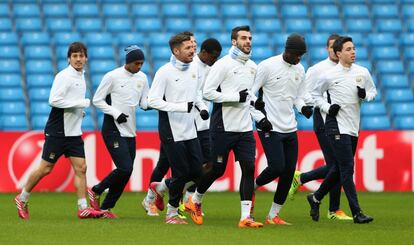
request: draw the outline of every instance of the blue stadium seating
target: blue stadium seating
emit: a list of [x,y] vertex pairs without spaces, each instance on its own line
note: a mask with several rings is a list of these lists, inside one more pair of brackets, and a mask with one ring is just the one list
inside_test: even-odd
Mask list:
[[221,4],[220,13],[226,18],[238,18],[246,16],[247,12],[246,8],[244,5],[236,4],[223,4],[222,6]]
[[[13,32],[0,32],[0,41],[0,45],[16,45],[18,43],[18,39],[16,33]],[[1,18],[0,20],[0,31],[1,31]]]
[[0,59],[0,74],[3,73],[19,73],[20,71],[20,64],[18,59]]
[[[247,1],[231,0],[210,1],[206,0],[161,0],[157,1],[145,0],[74,0],[70,1],[48,0],[37,1],[29,0],[14,0],[0,3],[0,76],[0,88],[17,89],[9,92],[23,101],[28,98],[32,109],[33,103],[30,92],[36,88],[49,89],[55,73],[67,67],[67,49],[69,44],[75,41],[84,41],[88,48],[89,60],[86,78],[93,91],[97,87],[103,74],[124,63],[124,48],[135,43],[144,49],[146,61],[142,70],[148,74],[149,82],[158,68],[168,62],[171,53],[167,43],[173,33],[186,30],[194,31],[199,45],[205,38],[214,36],[222,43],[224,56],[230,46],[230,30],[236,25],[248,24],[252,26],[253,42],[253,60],[258,63],[264,59],[283,52],[286,36],[292,32],[304,33],[308,47],[308,52],[300,62],[306,67],[326,58],[326,38],[333,32],[352,36],[356,47],[357,63],[366,67],[371,71],[379,92],[374,103],[364,103],[361,108],[363,117],[362,124],[364,128],[405,128],[400,122],[410,122],[406,115],[401,115],[395,106],[404,112],[412,110],[414,84],[412,80],[414,76],[414,0],[371,0],[367,1],[355,0],[342,0],[338,1],[324,0],[251,0]],[[37,110],[31,109],[27,118],[23,117],[24,125],[19,128],[36,127],[34,121],[38,121],[38,129],[43,129],[48,111],[39,115],[40,119],[33,120]],[[143,128],[155,130],[157,123],[155,114],[144,114]],[[88,114],[84,127],[94,129],[97,117],[93,112]],[[311,129],[311,124],[302,116],[298,116],[298,128]],[[49,109],[47,101],[43,101],[46,111]],[[381,119],[385,120],[385,125],[378,125]],[[27,124],[26,119],[31,119],[31,123]],[[146,123],[146,119],[155,121]]]
[[53,38],[53,42],[57,45],[65,45],[66,49],[70,43],[77,41],[82,41],[81,35],[79,33],[75,32],[57,32],[59,33],[54,33]]
[[411,90],[403,89],[389,89],[385,91],[385,98],[387,102],[410,102],[414,101],[414,96],[412,91]]
[[365,116],[361,118],[361,128],[367,130],[386,130],[390,129],[391,125],[391,123],[388,117],[389,116],[384,115],[382,116]]
[[45,17],[65,17],[68,15],[69,11],[67,4],[57,3],[59,4],[53,3],[49,3],[51,4],[44,4],[43,7],[43,13]]
[[0,18],[0,31],[3,31],[8,32],[12,31],[13,26],[11,20],[8,18]]
[[9,7],[7,3],[0,3],[0,17],[8,17],[10,12]]
[[386,46],[388,47],[373,47],[372,50],[372,55],[373,59],[378,60],[384,59],[387,60],[395,60],[400,58],[400,54],[398,48],[394,47],[390,47]]
[[52,57],[52,53],[50,48],[47,46],[30,46],[25,48],[24,49],[24,55],[26,59],[49,59]]
[[172,32],[179,32],[191,30],[192,26],[192,22],[190,19],[186,18],[169,18],[165,20],[165,26],[167,31]]
[[338,19],[317,19],[315,25],[317,31],[319,32],[323,32],[338,33],[342,31],[342,25],[340,20]]
[[75,3],[74,5],[73,3],[72,11],[75,18],[76,19],[80,17],[98,17],[99,15],[99,11],[97,5],[93,3]]
[[49,97],[50,93],[50,87],[45,87],[47,88],[33,88],[29,89],[29,97],[31,101],[47,101]]
[[413,15],[414,17],[414,3],[410,4],[403,4],[401,7],[402,12],[402,16],[407,19],[412,18]]
[[31,102],[30,103],[30,111],[32,115],[49,115],[51,108],[48,101],[33,101]]
[[111,47],[113,46],[93,46],[89,48],[88,53],[89,58],[93,60],[98,59],[110,59],[114,57],[114,49]]
[[266,19],[262,18],[258,19],[254,19],[255,25],[254,24],[256,31],[272,33],[276,32],[280,32],[282,29],[281,22],[277,19]]
[[364,116],[369,116],[382,115],[386,115],[386,109],[385,105],[381,102],[371,102],[369,103],[362,103],[361,108],[361,115]]
[[394,126],[396,129],[405,130],[413,130],[414,128],[414,116],[398,116],[394,118]]
[[102,31],[102,25],[103,27],[102,20],[99,18],[79,18],[75,20],[77,30],[84,33],[91,32],[98,32]]
[[380,32],[394,32],[398,33],[402,31],[402,25],[400,20],[398,19],[378,19],[376,22],[377,30]]
[[287,18],[306,18],[307,16],[307,8],[305,5],[293,4],[284,4],[283,6],[282,4],[281,11],[282,17]]
[[31,17],[38,17],[40,16],[40,12],[39,8],[37,4],[29,4],[25,3],[27,4],[15,4],[13,7],[13,13],[14,17],[30,18]]
[[275,5],[273,4],[252,4],[251,7],[251,12],[252,16],[254,19],[259,18],[267,18],[276,19],[277,17],[277,9]]
[[136,122],[137,126],[136,124],[138,130],[153,130],[157,128],[158,122],[158,113],[149,111],[141,114],[137,114]]
[[21,78],[20,73],[5,73],[1,74],[0,72],[0,88],[2,89],[6,87],[20,87],[21,85]]
[[313,128],[313,121],[312,119],[308,119],[303,116],[304,115],[300,115],[296,117],[298,125],[298,129],[303,130],[312,130]]
[[4,129],[5,130],[17,130],[15,131],[27,130],[28,128],[27,120],[25,115],[7,115],[5,116],[0,116],[0,128]]
[[33,130],[40,130],[44,129],[45,126],[48,119],[48,115],[33,115],[31,119],[32,126]]
[[0,114],[5,115],[17,114],[21,114],[24,115],[25,113],[25,105],[23,101],[3,101],[5,102],[0,102]]
[[195,24],[194,26],[196,31],[207,32],[215,33],[216,32],[220,32],[222,24],[220,19],[213,18],[209,18],[207,19],[197,19],[195,20]]
[[414,114],[414,101],[412,102],[398,102],[392,103],[390,104],[391,114],[393,116],[413,116]]
[[285,23],[287,33],[288,32],[289,32],[308,33],[312,31],[312,25],[310,20],[306,18],[300,18],[302,19],[296,18],[294,19],[288,19]]
[[140,17],[150,17],[154,18],[158,17],[158,12],[159,12],[157,4],[151,3],[141,3],[139,4],[133,4],[132,8],[132,12],[133,16]]
[[383,88],[387,89],[390,88],[403,88],[408,89],[409,85],[409,82],[407,76],[400,74],[395,74],[393,75],[384,75],[381,80],[381,84]]
[[102,6],[102,12],[105,17],[113,18],[114,17],[118,18],[123,17],[127,17],[128,15],[128,6],[125,4],[110,4],[104,3]]
[[23,17],[21,18],[16,18],[16,29],[17,31],[22,33],[25,32],[41,32],[43,28],[42,29],[42,24],[40,19],[38,18],[27,18]]
[[145,43],[147,43],[146,37],[141,33],[137,33],[126,32],[122,33],[119,33],[116,35],[116,39],[119,46],[119,47],[124,48],[128,47],[128,46],[133,44],[138,45],[142,47],[144,47]]
[[48,60],[28,60],[26,63],[26,70],[27,74],[53,74],[54,70],[53,65],[50,59]]
[[111,32],[128,32],[132,31],[132,26],[131,21],[127,18],[109,18],[105,20],[107,32],[108,31]]
[[1,45],[0,48],[0,53],[3,59],[19,59],[19,53],[20,55],[19,47],[15,46],[5,46]]
[[112,46],[112,44],[114,41],[111,33],[103,32],[89,32],[91,33],[86,33],[84,36],[84,40],[86,43],[88,47],[101,46]]
[[383,74],[387,74],[398,73],[400,74],[404,72],[404,68],[402,62],[400,61],[395,61],[381,60],[377,62],[376,67],[378,72]]
[[376,46],[392,46],[397,45],[397,41],[395,36],[391,33],[369,33],[368,37],[369,45]]
[[72,28],[72,23],[69,19],[63,18],[50,18],[46,19],[46,26],[48,31],[53,33],[58,32],[71,32],[73,27]]
[[365,19],[354,19],[350,18],[352,19],[347,19],[346,22],[347,28],[349,32],[360,32],[367,33],[371,31],[372,31],[372,25],[371,20],[367,18]]
[[27,86],[29,89],[33,87],[49,87],[52,85],[54,78],[52,75],[53,74],[31,74],[33,75],[28,75],[26,80]]
[[116,68],[117,66],[117,65],[113,59],[108,59],[104,60],[93,60],[89,62],[89,65],[91,73],[105,73]]
[[229,19],[225,19],[224,24],[226,33],[227,32],[229,32],[236,26],[250,25],[251,26],[252,24],[250,20],[245,18],[227,18]]
[[369,10],[367,5],[363,4],[344,4],[343,7],[343,13],[345,18],[366,18],[368,15],[369,17]]
[[319,5],[312,5],[312,13],[315,18],[336,18],[339,16],[339,12],[337,6],[335,5],[321,4],[317,4]]
[[161,20],[158,18],[140,18],[135,21],[135,26],[137,31],[140,32],[160,32],[162,27]]
[[12,88],[8,87],[6,88],[2,88],[0,91],[0,101],[24,101],[24,97],[22,88]]

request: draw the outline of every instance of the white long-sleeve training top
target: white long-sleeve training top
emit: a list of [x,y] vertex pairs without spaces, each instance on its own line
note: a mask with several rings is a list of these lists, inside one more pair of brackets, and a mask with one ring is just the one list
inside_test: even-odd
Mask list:
[[88,107],[90,104],[90,100],[85,98],[86,86],[84,75],[84,71],[78,71],[70,65],[68,67],[58,73],[53,82],[49,98],[49,104],[51,105],[52,109],[45,127],[45,132],[46,136],[57,136],[61,137],[66,136],[82,136],[81,125],[83,117],[82,109]]
[[[135,74],[128,71],[122,66],[111,71],[105,74],[93,97],[93,104],[98,108],[103,111],[105,115],[102,128],[102,133],[119,133],[123,137],[136,137],[136,115],[135,111],[137,106],[140,106],[143,110],[147,109],[147,98],[149,87],[146,74],[141,71]],[[115,120],[122,114],[128,115],[127,122],[120,124]]]
[[305,100],[306,97],[311,98],[310,93],[308,92],[304,81],[305,75],[304,67],[300,63],[296,65],[291,65],[283,60],[283,54],[271,57],[259,63],[258,70],[252,90],[255,94],[261,87],[263,90],[263,100],[265,103],[265,109],[267,118],[271,122],[273,127],[272,131],[283,133],[289,133],[297,130],[297,123],[293,106],[295,106],[300,113],[302,107],[306,105]]
[[203,94],[204,98],[213,102],[213,110],[211,118],[210,129],[214,131],[237,132],[247,132],[253,130],[252,123],[252,116],[257,122],[265,117],[261,112],[254,109],[250,104],[249,95],[245,103],[239,103],[240,96],[239,91],[246,89],[251,90],[257,70],[257,66],[253,61],[249,60],[244,63],[232,58],[228,54],[217,61],[211,68],[204,85]]
[[[359,86],[366,89],[366,101],[372,101],[375,97],[377,93],[375,85],[369,72],[366,68],[353,63],[350,68],[345,67],[339,63],[337,65],[324,73],[315,84],[312,94],[316,105],[319,109],[327,114],[332,103],[340,105],[341,107],[336,117],[327,116],[325,126],[327,134],[347,134],[353,136],[358,136],[360,121],[360,106],[361,100],[358,96],[357,86]],[[331,104],[329,104],[323,96],[323,95],[327,90],[330,94]]]
[[[305,81],[306,85],[309,92],[311,93],[319,78],[323,73],[337,65],[338,64],[334,62],[328,58],[324,60],[323,60],[312,66],[308,68],[307,72],[306,70]],[[326,116],[325,112],[320,111],[323,120],[325,121]],[[327,102],[327,93],[324,93],[324,97]]]
[[[193,63],[198,66],[198,70],[201,78],[201,80],[198,92],[200,97],[202,98],[202,89],[204,86],[205,80],[210,70],[210,66],[202,62],[198,56],[197,54],[193,59]],[[210,119],[206,120],[202,119],[198,110],[194,110],[196,122],[197,131],[201,131],[208,130],[209,128],[210,123]],[[207,108],[210,109],[211,102],[207,101],[208,100],[203,99],[203,101]]]
[[198,92],[202,78],[198,71],[198,66],[191,63],[187,70],[183,71],[178,69],[169,62],[161,67],[156,73],[151,87],[149,92],[148,99],[149,106],[155,109],[159,110],[159,134],[162,141],[167,142],[175,142],[189,140],[196,138],[197,134],[195,123],[195,112],[192,111],[197,109],[193,108],[188,114],[188,102],[193,102],[201,110],[209,110],[201,99]]

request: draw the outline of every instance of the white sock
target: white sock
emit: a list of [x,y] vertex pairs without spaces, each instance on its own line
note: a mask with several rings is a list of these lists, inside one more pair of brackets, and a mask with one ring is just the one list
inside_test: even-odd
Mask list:
[[165,182],[165,179],[163,179],[156,187],[157,192],[161,194],[161,195],[165,195],[163,194],[168,191],[168,188]]
[[23,187],[23,189],[20,195],[20,201],[25,202],[27,202],[30,196],[30,192],[26,192],[26,191]]
[[186,191],[184,197],[183,196],[183,201],[184,203],[188,202],[191,195],[194,195],[194,192],[192,192]]
[[155,196],[156,196],[154,192],[150,189],[148,189],[147,194],[145,198],[145,202],[148,203],[153,203],[155,200]]
[[252,204],[252,201],[248,200],[243,200],[245,201],[241,201],[241,219],[239,220],[243,220],[249,217],[250,216],[250,212]]
[[177,208],[172,206],[173,205],[167,204],[167,212],[166,216],[168,217],[172,217],[178,215],[178,206]]
[[82,199],[78,199],[77,203],[78,205],[78,209],[81,210],[86,209],[87,207],[87,202],[86,198],[80,198]]
[[197,203],[198,204],[202,203],[202,199],[204,194],[198,193],[197,190],[196,190],[193,195],[192,198],[193,203]]
[[280,205],[274,202],[273,202],[270,210],[268,215],[269,219],[273,219],[274,217],[278,216],[278,215],[280,211],[283,206],[284,205]]

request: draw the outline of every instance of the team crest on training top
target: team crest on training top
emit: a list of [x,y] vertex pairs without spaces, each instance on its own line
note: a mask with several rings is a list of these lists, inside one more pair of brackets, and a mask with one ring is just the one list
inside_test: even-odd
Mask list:
[[363,76],[357,76],[355,82],[356,80],[356,84],[359,86],[363,86],[364,84],[364,80]]
[[256,72],[257,71],[253,68],[252,69],[251,67],[250,72],[253,76]]
[[192,77],[194,80],[196,77],[196,76],[193,72]]

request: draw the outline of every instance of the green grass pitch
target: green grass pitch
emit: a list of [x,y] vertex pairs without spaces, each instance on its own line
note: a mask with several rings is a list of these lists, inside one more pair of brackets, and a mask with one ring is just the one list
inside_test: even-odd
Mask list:
[[[30,221],[19,221],[13,199],[15,194],[1,194],[0,195],[0,244],[153,244],[215,244],[367,244],[414,244],[414,193],[359,193],[359,199],[364,211],[376,219],[370,224],[358,225],[351,222],[335,221],[326,219],[328,196],[321,205],[321,221],[313,222],[309,216],[309,209],[304,193],[299,193],[294,201],[287,201],[281,213],[281,217],[294,225],[290,226],[266,226],[261,229],[241,229],[237,227],[240,214],[240,205],[238,193],[208,193],[203,199],[203,210],[206,214],[203,225],[199,226],[193,224],[190,219],[188,225],[168,225],[164,223],[165,212],[161,213],[159,217],[150,217],[146,216],[140,204],[146,193],[124,193],[113,211],[121,218],[117,220],[96,219],[92,220],[78,220],[76,216],[76,198],[74,193],[33,193],[30,200]],[[273,199],[273,193],[259,192],[256,196],[255,216],[257,220],[263,222]],[[342,206],[346,213],[350,213],[344,193],[342,193]]]

